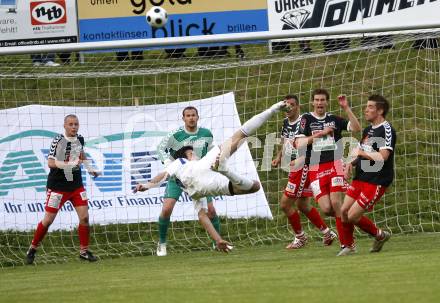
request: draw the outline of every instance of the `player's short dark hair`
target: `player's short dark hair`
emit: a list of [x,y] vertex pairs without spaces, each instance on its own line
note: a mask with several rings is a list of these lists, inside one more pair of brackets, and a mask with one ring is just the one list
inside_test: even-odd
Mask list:
[[185,111],[190,110],[194,110],[196,113],[198,117],[198,111],[196,107],[192,106],[188,106],[184,108],[182,112],[182,117],[186,116],[185,115]]
[[175,160],[176,159],[181,158],[187,158],[186,152],[189,150],[193,151],[194,150],[192,146],[183,146],[183,147],[176,151],[174,155]]
[[296,105],[299,105],[299,99],[296,95],[292,95],[288,94],[290,95],[286,95],[284,99],[284,100],[288,100],[291,99],[295,100]]
[[376,104],[376,108],[378,109],[382,109],[383,111],[383,112],[382,116],[385,118],[389,110],[389,103],[387,99],[381,95],[377,94],[372,94],[374,95],[369,96],[368,100],[370,101],[374,101]]
[[68,118],[75,118],[79,120],[77,116],[74,114],[68,114],[68,115],[64,117],[64,122],[66,122]]
[[312,95],[312,100],[313,100],[315,95],[324,95],[326,96],[326,100],[329,101],[330,97],[330,96],[327,90],[322,88],[318,88],[318,89],[313,90]]

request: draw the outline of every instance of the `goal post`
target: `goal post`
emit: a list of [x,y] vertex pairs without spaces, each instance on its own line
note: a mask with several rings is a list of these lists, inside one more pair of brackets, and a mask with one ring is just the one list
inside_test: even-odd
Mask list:
[[[46,159],[51,138],[62,131],[62,116],[74,112],[80,117],[80,132],[86,138],[86,151],[105,172],[104,179],[94,181],[84,175],[90,201],[91,217],[91,249],[100,257],[154,254],[158,238],[158,229],[153,208],[160,209],[160,201],[140,200],[129,196],[134,180],[151,178],[151,174],[162,167],[153,147],[164,134],[182,124],[181,113],[182,105],[195,104],[200,110],[200,126],[215,129],[214,142],[219,143],[242,123],[288,94],[299,95],[302,113],[311,110],[311,90],[321,87],[328,89],[331,95],[329,109],[331,113],[342,114],[334,98],[342,92],[348,96],[355,114],[366,127],[363,112],[367,97],[374,92],[384,95],[392,103],[388,118],[397,132],[395,167],[396,178],[388,192],[370,215],[378,225],[395,233],[440,232],[440,40],[440,26],[424,25],[409,32],[371,31],[372,35],[344,38],[355,31],[334,30],[328,34],[337,35],[330,44],[318,39],[311,41],[311,53],[305,53],[295,41],[289,42],[289,49],[268,53],[267,40],[298,37],[291,33],[267,34],[261,33],[238,34],[234,39],[219,36],[57,45],[22,48],[0,49],[0,267],[21,264],[37,224],[43,215],[42,206],[48,169]],[[262,184],[267,205],[257,203],[258,197],[251,194],[247,202],[226,204],[222,199],[213,201],[221,217],[221,235],[238,246],[265,244],[292,240],[292,234],[278,203],[287,181],[286,169],[271,167],[270,162],[275,155],[283,115],[279,114],[263,125],[249,141],[240,164],[240,172],[252,174],[254,168]],[[186,196],[177,204],[168,233],[169,252],[211,249],[211,241],[197,221]],[[76,214],[66,205],[65,213],[53,224],[38,253],[37,262],[61,262],[77,254]],[[57,53],[83,52],[84,63],[78,62],[73,54],[66,63],[58,67],[35,66],[29,53],[46,51]],[[119,60],[114,49],[155,48],[143,51],[141,58],[131,54]],[[307,233],[319,240],[321,235],[302,216],[302,223]],[[121,138],[129,140],[139,148],[125,155]],[[172,52],[166,53],[158,47],[188,48],[180,55],[174,56]],[[244,56],[237,56],[237,48],[217,46],[231,42],[240,43]],[[195,45],[214,42],[218,45],[202,53]],[[310,30],[302,32],[303,37],[319,36],[318,31]],[[326,217],[326,222],[334,227],[334,222]]]

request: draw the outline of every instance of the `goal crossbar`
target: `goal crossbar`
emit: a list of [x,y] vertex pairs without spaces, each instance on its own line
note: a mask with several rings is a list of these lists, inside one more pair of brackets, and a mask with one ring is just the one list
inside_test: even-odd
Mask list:
[[433,23],[429,24],[415,24],[392,26],[373,26],[366,28],[363,26],[358,26],[348,29],[344,28],[326,29],[325,33],[321,28],[303,29],[299,31],[280,31],[276,32],[270,31],[230,34],[220,34],[200,36],[192,36],[165,38],[126,40],[114,41],[86,42],[62,44],[45,45],[23,46],[0,48],[0,55],[23,54],[57,52],[97,50],[143,48],[168,47],[178,45],[194,45],[220,43],[225,42],[262,41],[305,37],[318,37],[322,36],[362,34],[385,32],[395,32],[421,30],[440,29],[440,23]]

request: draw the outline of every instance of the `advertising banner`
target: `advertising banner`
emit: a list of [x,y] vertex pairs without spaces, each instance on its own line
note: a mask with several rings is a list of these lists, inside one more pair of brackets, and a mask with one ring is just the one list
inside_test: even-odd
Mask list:
[[[267,6],[266,0],[241,1],[231,0],[216,1],[196,0],[157,0],[95,1],[78,1],[79,30],[81,42],[122,40],[188,36],[252,32],[268,30]],[[153,28],[146,23],[145,13],[153,6],[161,6],[167,10],[169,18],[167,25],[163,28]]]
[[35,45],[77,42],[77,24],[76,5],[75,0],[4,0],[0,0],[0,47],[5,47]]
[[[166,134],[182,125],[182,111],[184,107],[191,105],[198,108],[200,117],[199,126],[208,128],[212,131],[215,143],[220,144],[241,126],[233,93],[223,95],[206,99],[186,102],[157,105],[124,107],[65,107],[33,105],[10,109],[0,111],[0,205],[0,230],[32,230],[44,215],[44,204],[46,197],[46,182],[49,169],[47,165],[47,157],[52,140],[59,133],[63,133],[63,118],[68,114],[77,114],[80,124],[79,134],[85,137],[85,152],[102,175],[94,179],[83,170],[83,180],[89,199],[90,220],[92,224],[155,222],[159,216],[161,210],[165,185],[146,192],[133,194],[132,190],[137,182],[145,183],[164,169],[157,156],[156,147]],[[273,218],[264,193],[262,189],[255,194],[229,197],[224,196],[216,197],[214,202],[218,214],[232,218],[263,217]],[[231,158],[228,163],[234,171],[258,181],[258,175],[247,144],[244,144]],[[184,193],[174,208],[171,220],[196,220],[197,216],[190,198]],[[66,203],[60,211],[52,227],[56,229],[70,229],[77,225],[77,216],[70,203]]]
[[387,26],[410,25],[425,24],[438,22],[438,12],[440,12],[440,0],[421,0],[417,1],[409,0],[303,0],[299,1],[295,0],[268,0],[269,31],[292,30],[297,31],[303,29],[318,28],[322,28],[322,35],[326,34],[326,29],[336,27],[349,29],[355,26],[357,27],[362,26],[367,29],[372,26],[383,26],[385,32]]

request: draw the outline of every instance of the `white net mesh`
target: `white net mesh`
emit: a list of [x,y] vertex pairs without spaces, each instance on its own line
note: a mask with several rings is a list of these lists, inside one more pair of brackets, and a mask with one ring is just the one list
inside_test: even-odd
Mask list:
[[[124,53],[93,52],[78,54],[57,54],[56,58],[38,58],[31,59],[30,55],[0,57],[0,95],[2,115],[1,129],[13,129],[14,123],[5,117],[6,110],[27,105],[67,106],[80,108],[170,104],[208,98],[233,92],[240,120],[243,122],[288,94],[298,94],[304,112],[310,110],[311,90],[321,87],[328,89],[332,100],[343,92],[351,100],[354,113],[361,118],[367,97],[373,93],[380,93],[392,102],[388,119],[397,131],[396,166],[396,177],[393,185],[371,215],[378,225],[398,233],[419,232],[436,232],[440,230],[440,143],[440,53],[438,43],[440,31],[430,32],[371,37],[317,40],[306,43],[279,42],[272,45],[272,54],[268,50],[267,43],[204,49],[158,50]],[[11,145],[14,133],[2,133],[0,141],[0,194],[3,199],[0,208],[0,266],[20,264],[32,238],[32,230],[39,221],[32,219],[24,223],[29,231],[23,231],[14,215],[20,211],[18,204],[31,213],[28,205],[34,197],[18,198],[19,183],[31,175],[34,196],[44,191],[47,170],[45,161],[39,164],[22,150],[19,144]],[[273,154],[264,152],[267,136],[280,131],[282,115],[273,118],[259,130],[256,136],[262,144],[249,144],[253,159],[260,162],[257,168],[274,220],[255,217],[244,219],[221,218],[221,235],[239,246],[290,240],[292,236],[278,202],[287,180],[287,173],[280,169],[268,169]],[[154,253],[158,237],[157,223],[137,222],[126,224],[125,207],[119,207],[120,224],[93,225],[91,229],[91,247],[100,257]],[[78,221],[73,211],[68,222],[56,221],[43,242],[38,254],[37,262],[58,262],[77,253],[78,243],[77,230],[62,228],[67,224],[74,228]],[[168,245],[171,252],[210,248],[210,240],[197,221],[173,221],[168,232]],[[54,110],[53,119],[41,116],[41,125],[62,128],[62,123],[54,118],[68,113]],[[106,121],[108,128],[123,128],[125,121]],[[171,116],[169,125],[180,125],[179,116]],[[330,102],[329,111],[340,113],[336,102]],[[41,204],[45,201],[34,201],[33,207],[42,214]],[[210,121],[221,113],[213,112],[203,118]],[[316,234],[316,230],[304,220],[310,234]],[[88,196],[98,196],[100,192],[92,191]],[[40,128],[35,125],[29,125],[29,130]],[[62,65],[52,67],[51,60]],[[151,114],[158,119],[159,111]]]

